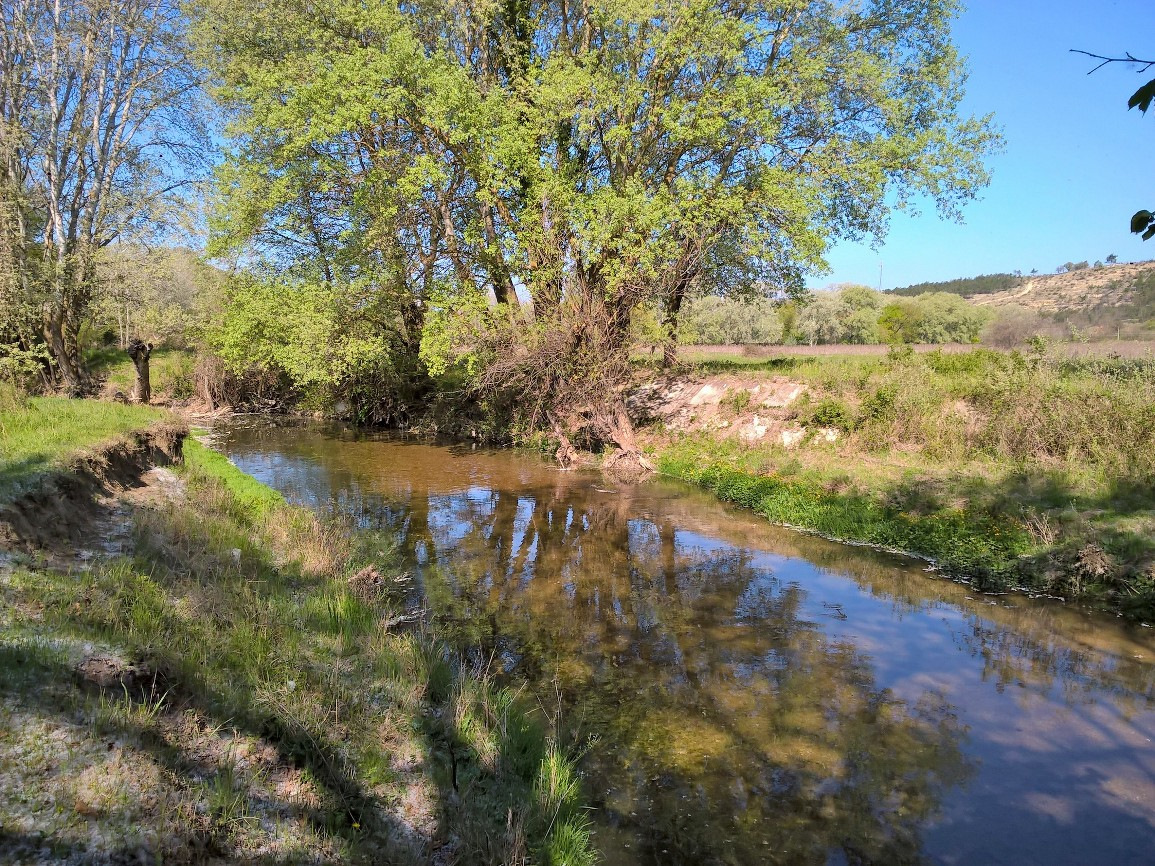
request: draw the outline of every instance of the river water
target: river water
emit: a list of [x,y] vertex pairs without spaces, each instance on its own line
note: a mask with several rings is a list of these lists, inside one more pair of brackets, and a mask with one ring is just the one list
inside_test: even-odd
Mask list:
[[1155,863],[1155,632],[1021,595],[985,596],[932,574],[920,562],[782,529],[686,486],[664,480],[619,487],[592,471],[562,471],[525,453],[433,444],[327,426],[242,424],[219,430],[218,444],[238,466],[297,502],[397,532],[438,617],[467,649],[473,646],[591,741],[583,766],[598,846],[607,864],[707,863]]

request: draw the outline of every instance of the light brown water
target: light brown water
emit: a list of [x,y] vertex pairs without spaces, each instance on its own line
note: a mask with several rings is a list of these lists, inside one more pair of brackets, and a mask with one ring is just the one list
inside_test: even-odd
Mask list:
[[526,453],[433,445],[335,428],[257,425],[223,430],[220,445],[241,468],[302,503],[351,515],[363,525],[395,528],[416,564],[437,617],[552,706],[560,703],[568,724],[596,737],[583,764],[599,846],[607,863],[1147,863],[1155,860],[1155,641],[1153,631],[1022,596],[987,597],[928,573],[921,563],[779,529],[681,484],[658,480],[631,487],[614,486],[592,471],[562,472]]

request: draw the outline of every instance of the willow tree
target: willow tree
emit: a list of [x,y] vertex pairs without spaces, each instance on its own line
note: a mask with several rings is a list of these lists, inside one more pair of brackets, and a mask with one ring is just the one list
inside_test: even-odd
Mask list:
[[673,329],[684,297],[696,291],[752,285],[794,292],[834,239],[882,236],[890,209],[927,197],[950,215],[987,180],[981,159],[997,140],[988,120],[959,117],[964,67],[950,40],[952,0],[865,0],[861,3],[735,0],[499,0],[491,2],[327,2],[283,10],[244,0],[204,0],[199,31],[218,78],[218,94],[234,109],[235,150],[224,175],[221,235],[237,243],[257,241],[286,263],[311,262],[324,280],[371,273],[417,310],[425,359],[434,369],[460,362],[480,390],[506,392],[531,423],[550,424],[563,438],[579,431],[617,446],[628,462],[638,457],[621,395],[629,380],[629,315],[640,303],[661,304]]
[[154,221],[165,196],[187,179],[188,158],[196,154],[204,133],[196,99],[199,71],[190,61],[184,37],[185,19],[178,0],[0,0],[0,339],[25,350],[33,341],[48,348],[59,383],[74,393],[83,388],[78,335],[90,311],[96,280],[97,251]]

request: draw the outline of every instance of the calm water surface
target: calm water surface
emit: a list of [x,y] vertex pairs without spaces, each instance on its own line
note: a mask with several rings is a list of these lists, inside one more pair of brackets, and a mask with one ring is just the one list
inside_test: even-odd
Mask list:
[[600,847],[606,863],[1155,863],[1155,637],[1150,630],[1019,596],[986,597],[928,573],[920,563],[779,529],[681,484],[658,480],[635,486],[614,486],[594,472],[562,472],[526,454],[430,444],[321,426],[236,425],[220,432],[220,445],[239,466],[302,504],[351,515],[364,526],[389,526],[400,534],[438,617],[552,705],[560,701],[569,722],[597,738],[583,764]]

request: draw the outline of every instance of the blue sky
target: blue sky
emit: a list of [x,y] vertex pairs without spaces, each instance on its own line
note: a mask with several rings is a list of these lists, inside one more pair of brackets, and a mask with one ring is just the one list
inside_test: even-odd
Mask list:
[[991,185],[964,208],[962,225],[940,219],[931,204],[916,218],[895,212],[885,244],[876,251],[866,245],[840,244],[829,253],[830,274],[811,280],[812,287],[834,282],[859,282],[877,287],[881,261],[883,288],[1019,269],[1049,273],[1066,261],[1099,260],[1114,252],[1122,262],[1155,259],[1155,238],[1145,243],[1127,231],[1130,215],[1141,208],[1155,209],[1155,109],[1146,116],[1126,108],[1127,99],[1144,82],[1155,77],[1155,68],[1140,76],[1134,68],[1113,64],[1087,76],[1096,61],[1069,51],[1074,48],[1117,57],[1128,51],[1138,57],[1155,58],[1155,3],[1145,0],[970,0],[955,25],[955,43],[968,58],[969,79],[963,113],[980,115],[992,112],[1006,139],[1005,151],[989,160]]

